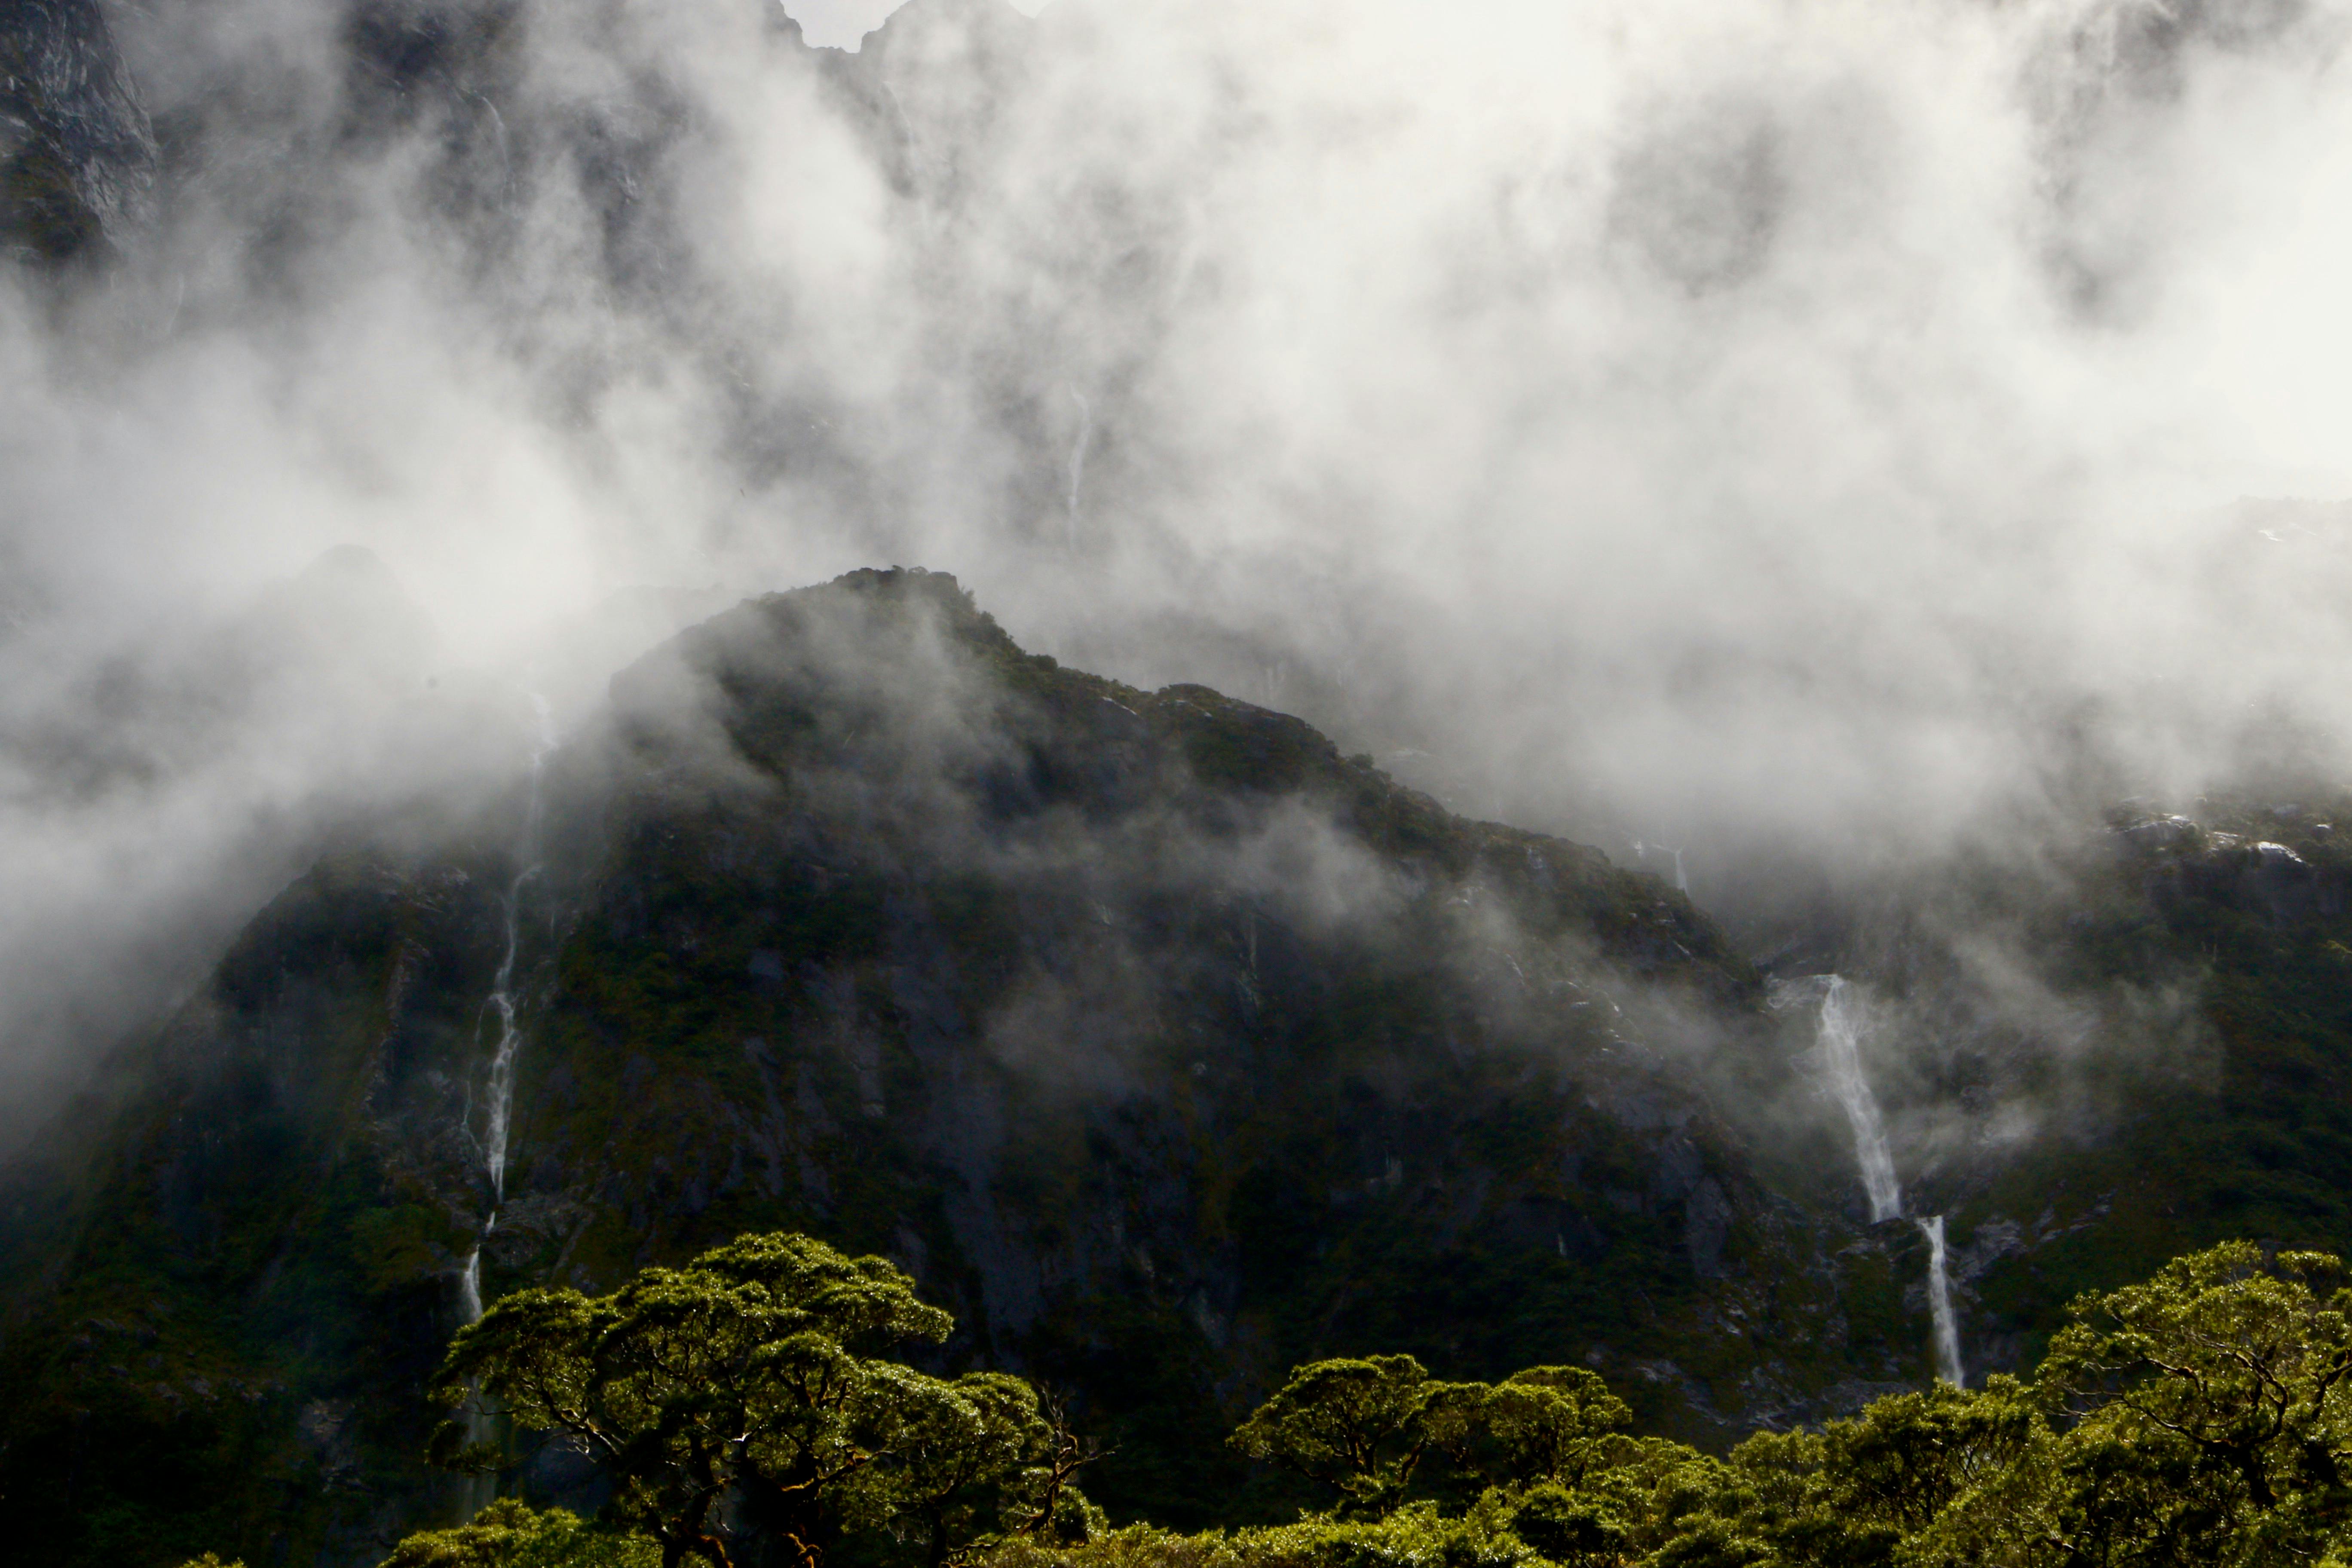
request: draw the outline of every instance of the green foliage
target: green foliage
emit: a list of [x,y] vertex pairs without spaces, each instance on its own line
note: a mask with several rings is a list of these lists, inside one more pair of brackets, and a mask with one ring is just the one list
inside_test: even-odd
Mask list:
[[1509,1528],[1538,1554],[1566,1568],[1603,1568],[1623,1561],[1632,1550],[1633,1532],[1609,1500],[1578,1492],[1557,1483],[1546,1483],[1527,1492],[1510,1516]]
[[[1626,1436],[1629,1413],[1594,1376],[1577,1368],[1532,1368],[1493,1386],[1434,1383],[1409,1356],[1326,1362],[1300,1368],[1234,1437],[1246,1451],[1301,1468],[1337,1490],[1351,1517],[1309,1518],[1287,1528],[1172,1539],[1133,1531],[1056,1554],[1033,1543],[999,1552],[996,1568],[1251,1568],[1272,1563],[1497,1562],[1539,1560],[1567,1568],[2163,1568],[2344,1563],[2352,1552],[2352,1331],[2338,1259],[2233,1243],[2176,1260],[2146,1283],[2081,1299],[2032,1383],[1998,1375],[1976,1392],[1942,1385],[1884,1398],[1816,1433],[1758,1433],[1720,1461],[1659,1438]],[[1455,1519],[1433,1500],[1408,1500],[1423,1449],[1496,1481]]]
[[2261,1563],[2313,1560],[2345,1546],[2352,1515],[2346,1468],[2352,1463],[2352,1407],[2345,1385],[2352,1363],[2341,1262],[2325,1254],[2286,1253],[2269,1259],[2251,1243],[2231,1243],[2173,1261],[2148,1282],[2078,1300],[2040,1370],[2038,1392],[2043,1405],[2070,1425],[1976,1488],[1986,1506],[1955,1505],[1924,1532],[1920,1563]]
[[1537,1568],[1537,1554],[1507,1528],[1502,1511],[1490,1504],[1451,1518],[1423,1502],[1409,1506],[1379,1520],[1308,1517],[1288,1525],[1180,1536],[1140,1525],[1074,1545],[1058,1546],[1029,1540],[1009,1542],[985,1557],[989,1568]]
[[[870,1353],[905,1342],[944,1341],[953,1321],[916,1298],[911,1281],[883,1258],[850,1258],[804,1236],[751,1236],[707,1252],[682,1269],[649,1268],[607,1297],[542,1288],[506,1297],[457,1335],[432,1388],[442,1403],[501,1414],[521,1429],[564,1433],[598,1460],[614,1485],[614,1519],[656,1542],[666,1568],[691,1554],[728,1568],[722,1513],[730,1502],[808,1566],[843,1529],[917,1527],[934,1566],[968,1540],[1002,1529],[1040,1531],[1064,1522],[1062,1490],[1087,1456],[1023,1379],[986,1372],[945,1381]],[[498,1454],[467,1437],[477,1425],[450,1421],[435,1435],[434,1457],[456,1468],[492,1468]]]
[[[609,1297],[537,1289],[507,1298],[457,1337],[435,1388],[450,1404],[488,1398],[519,1427],[563,1431],[598,1456],[614,1484],[614,1504],[598,1523],[505,1500],[461,1527],[411,1535],[383,1568],[673,1568],[689,1555],[731,1568],[730,1550],[761,1540],[810,1566],[837,1540],[893,1541],[931,1568],[2345,1568],[2352,1556],[2352,1297],[2335,1257],[2228,1244],[2174,1260],[2147,1282],[2080,1298],[2034,1378],[1892,1394],[1815,1432],[1756,1433],[1722,1458],[1631,1430],[1633,1414],[1596,1374],[1574,1366],[1530,1367],[1492,1384],[1438,1381],[1410,1354],[1335,1359],[1303,1364],[1231,1436],[1234,1448],[1302,1474],[1331,1493],[1336,1510],[1282,1525],[1179,1535],[1139,1525],[1118,1531],[1070,1482],[1093,1454],[1026,1380],[995,1372],[938,1377],[879,1356],[899,1343],[942,1341],[951,1325],[887,1261],[848,1258],[802,1236],[751,1236],[708,1252],[683,1269],[647,1269]],[[442,1454],[460,1465],[490,1461],[450,1426]]]
[[1488,1450],[1495,1458],[1479,1467],[1488,1479],[1503,1484],[1526,1485],[1547,1481],[1574,1488],[1614,1450],[1610,1440],[1633,1424],[1633,1413],[1595,1373],[1578,1367],[1550,1366],[1521,1370],[1485,1393],[1475,1412],[1490,1440]]
[[662,1557],[660,1546],[647,1539],[587,1524],[561,1508],[537,1511],[510,1498],[490,1502],[467,1524],[447,1530],[415,1532],[403,1540],[380,1568],[656,1568]]
[[877,1363],[871,1373],[883,1394],[876,1404],[884,1415],[877,1460],[862,1477],[854,1500],[858,1521],[881,1525],[903,1515],[920,1525],[928,1563],[937,1568],[955,1546],[1006,1527],[1038,1528],[1058,1525],[1082,1533],[1095,1527],[1081,1497],[1071,1513],[1054,1491],[1069,1472],[1055,1470],[1054,1428],[1042,1410],[1037,1392],[1025,1380],[999,1373],[969,1373],[950,1383]]
[[1822,1436],[1822,1468],[1825,1503],[1838,1516],[1907,1532],[1922,1529],[1962,1494],[2015,1462],[2032,1449],[2043,1429],[2039,1415],[2014,1380],[1996,1376],[1982,1392],[1968,1392],[1939,1383],[1924,1392],[1894,1395],[1874,1402],[1857,1419],[1831,1423]]
[[1274,1460],[1336,1491],[1356,1510],[1376,1514],[1387,1511],[1399,1500],[1431,1439],[1423,1417],[1433,1389],[1423,1364],[1408,1354],[1328,1360],[1302,1367],[1233,1435],[1232,1444],[1251,1458]]

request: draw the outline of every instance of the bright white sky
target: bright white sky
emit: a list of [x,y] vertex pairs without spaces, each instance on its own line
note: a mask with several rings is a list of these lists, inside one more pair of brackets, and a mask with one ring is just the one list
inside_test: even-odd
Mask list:
[[[865,35],[878,26],[906,0],[782,0],[786,13],[802,24],[805,41],[812,46],[856,49]],[[1008,0],[1016,9],[1033,16],[1051,0]]]

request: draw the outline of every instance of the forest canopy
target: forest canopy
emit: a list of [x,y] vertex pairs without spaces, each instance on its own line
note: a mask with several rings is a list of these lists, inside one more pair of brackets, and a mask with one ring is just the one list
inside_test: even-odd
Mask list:
[[515,1442],[553,1436],[596,1458],[611,1498],[594,1520],[500,1498],[461,1526],[409,1536],[383,1568],[2093,1568],[2302,1563],[2352,1568],[2352,1299],[2337,1258],[2231,1243],[2174,1260],[2147,1282],[2077,1299],[2033,1375],[1893,1394],[1817,1431],[1758,1432],[1721,1457],[1632,1430],[1633,1413],[1593,1372],[1568,1365],[1531,1367],[1491,1384],[1439,1381],[1406,1354],[1331,1359],[1299,1366],[1229,1437],[1244,1456],[1299,1476],[1320,1499],[1293,1524],[1177,1534],[1141,1522],[1114,1529],[1075,1483],[1097,1454],[1051,1397],[1003,1372],[935,1376],[891,1357],[947,1340],[953,1323],[886,1259],[848,1258],[805,1236],[748,1236],[676,1269],[648,1268],[606,1297],[546,1288],[509,1296],[457,1335],[432,1391],[454,1413],[433,1447],[437,1462],[485,1474],[502,1468]]

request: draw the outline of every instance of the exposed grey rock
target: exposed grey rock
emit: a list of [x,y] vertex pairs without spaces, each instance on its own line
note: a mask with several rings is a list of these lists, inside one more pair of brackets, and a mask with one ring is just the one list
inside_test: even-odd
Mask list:
[[142,220],[155,177],[158,150],[145,107],[119,52],[105,10],[97,0],[0,0],[0,246],[20,258],[58,262],[86,255],[94,247],[124,248]]

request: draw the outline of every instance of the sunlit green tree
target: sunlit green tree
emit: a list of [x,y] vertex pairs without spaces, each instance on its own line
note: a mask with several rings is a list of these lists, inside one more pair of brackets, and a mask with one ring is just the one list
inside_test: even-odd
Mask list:
[[1432,1439],[1423,1415],[1440,1387],[1410,1354],[1325,1360],[1295,1368],[1288,1380],[1232,1435],[1232,1445],[1251,1458],[1273,1461],[1337,1491],[1344,1507],[1377,1515],[1398,1506]]
[[648,1538],[595,1528],[561,1508],[536,1511],[516,1500],[503,1499],[492,1501],[466,1524],[449,1529],[417,1532],[403,1539],[381,1568],[654,1568],[662,1556],[658,1545]]
[[1544,1366],[1519,1371],[1486,1391],[1478,1409],[1479,1421],[1498,1459],[1490,1479],[1514,1485],[1554,1482],[1572,1489],[1617,1453],[1616,1437],[1633,1425],[1633,1413],[1598,1374],[1580,1367]]
[[[596,1458],[613,1479],[615,1518],[657,1542],[666,1568],[691,1555],[730,1568],[716,1510],[730,1496],[752,1525],[786,1543],[806,1568],[814,1568],[827,1533],[845,1522],[877,1522],[910,1505],[939,1511],[958,1489],[937,1485],[942,1470],[923,1446],[966,1416],[970,1397],[873,1353],[904,1343],[944,1341],[952,1320],[916,1298],[911,1281],[883,1258],[849,1258],[803,1236],[756,1236],[709,1251],[681,1269],[647,1268],[614,1293],[593,1299],[566,1289],[530,1289],[502,1300],[457,1336],[432,1387],[447,1405],[486,1400],[521,1429],[563,1433]],[[448,1463],[483,1467],[495,1457],[467,1447],[455,1421],[436,1435],[436,1456]],[[988,1439],[977,1450],[1018,1470],[1018,1447]]]

